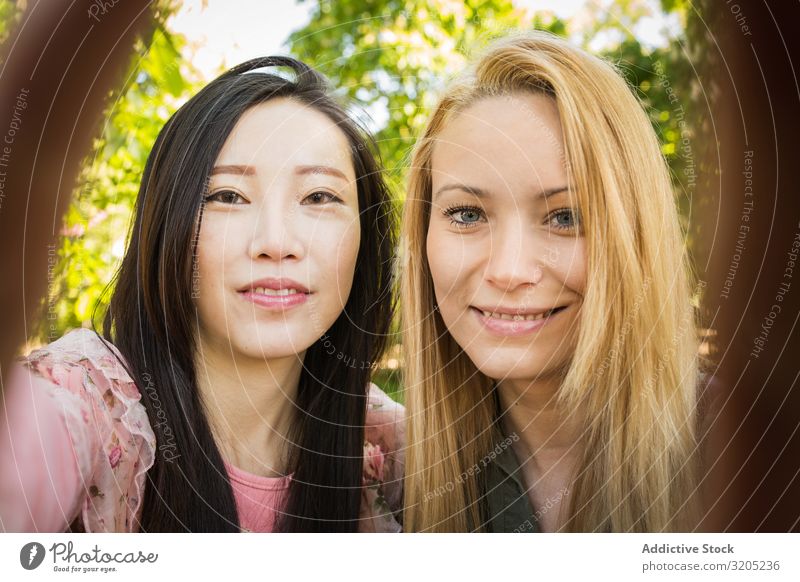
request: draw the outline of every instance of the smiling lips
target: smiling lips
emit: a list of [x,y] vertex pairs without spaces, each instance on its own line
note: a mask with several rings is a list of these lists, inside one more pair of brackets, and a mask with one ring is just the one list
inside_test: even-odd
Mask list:
[[239,290],[240,295],[245,299],[259,306],[268,310],[281,311],[293,308],[306,302],[311,293],[306,287],[291,279],[279,278],[267,278],[255,281]]
[[497,335],[508,336],[517,336],[529,334],[541,328],[552,320],[568,306],[562,306],[546,310],[491,310],[474,307],[471,308],[483,326],[489,331]]

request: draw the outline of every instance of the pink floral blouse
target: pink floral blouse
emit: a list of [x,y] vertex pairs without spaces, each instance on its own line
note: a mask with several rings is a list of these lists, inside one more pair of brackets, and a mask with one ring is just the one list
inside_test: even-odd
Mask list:
[[[59,340],[31,353],[23,362],[28,371],[17,369],[5,385],[6,415],[0,419],[0,531],[63,531],[72,525],[88,532],[136,532],[141,510],[147,471],[153,466],[157,443],[137,387],[122,365],[94,332],[83,329],[68,333]],[[402,502],[403,451],[404,446],[403,409],[372,383],[369,390],[364,450],[364,472],[360,532],[399,532],[401,528],[397,518]],[[266,491],[286,488],[274,479],[252,476],[228,467],[240,516],[254,509],[245,505],[249,491],[242,488],[255,485]],[[272,518],[254,523],[269,524],[274,522]]]

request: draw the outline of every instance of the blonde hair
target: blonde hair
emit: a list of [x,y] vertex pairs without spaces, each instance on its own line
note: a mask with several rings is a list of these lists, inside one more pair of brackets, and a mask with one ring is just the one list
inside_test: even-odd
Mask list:
[[453,115],[481,98],[531,92],[552,96],[561,118],[568,178],[576,193],[585,235],[588,273],[574,355],[558,394],[560,406],[582,406],[587,410],[582,459],[570,492],[566,531],[684,531],[691,528],[695,487],[695,410],[698,375],[698,345],[688,266],[668,171],[655,134],[638,100],[612,66],[551,35],[538,32],[507,38],[492,45],[469,73],[451,85],[437,106],[413,154],[403,225],[404,274],[402,292],[408,437],[406,464],[404,525],[407,531],[469,531],[480,529],[488,516],[482,514],[479,462],[495,444],[495,411],[491,381],[481,374],[453,340],[438,313],[425,248],[431,196],[431,156],[437,137]]

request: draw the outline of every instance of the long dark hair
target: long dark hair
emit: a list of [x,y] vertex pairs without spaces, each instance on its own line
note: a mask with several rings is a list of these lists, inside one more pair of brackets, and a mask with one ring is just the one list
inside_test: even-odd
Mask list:
[[[240,530],[232,488],[197,389],[194,365],[196,310],[191,298],[194,246],[200,226],[201,205],[208,177],[223,145],[240,116],[251,107],[278,97],[290,98],[327,115],[347,137],[357,180],[361,235],[352,291],[342,314],[322,338],[307,350],[298,389],[290,468],[294,473],[277,526],[280,531],[357,531],[361,493],[363,444],[367,388],[373,363],[382,355],[392,313],[392,257],[395,231],[390,199],[375,153],[375,145],[330,94],[325,78],[302,62],[286,57],[267,57],[248,61],[219,76],[179,109],[163,127],[147,160],[139,193],[129,246],[118,273],[116,286],[103,326],[103,336],[118,348],[138,386],[159,447],[154,466],[149,470],[140,525],[142,531],[228,532]],[[269,67],[288,67],[294,78],[254,70]]]

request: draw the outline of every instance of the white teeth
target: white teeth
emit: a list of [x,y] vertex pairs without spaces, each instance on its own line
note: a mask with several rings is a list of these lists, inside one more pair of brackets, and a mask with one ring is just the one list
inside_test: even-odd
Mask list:
[[533,321],[546,318],[552,314],[552,310],[538,314],[531,314],[525,315],[519,314],[513,315],[502,313],[491,312],[482,310],[482,314],[487,317],[504,320],[519,321]]
[[273,296],[285,296],[298,293],[297,289],[279,289],[281,290],[267,289],[262,287],[258,287],[253,289],[255,293],[264,295]]

